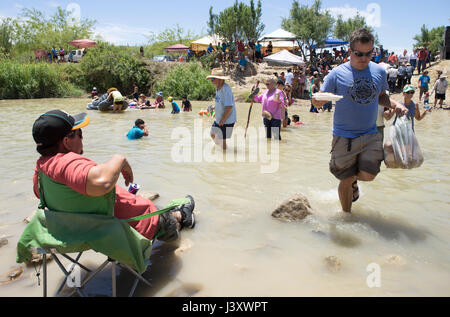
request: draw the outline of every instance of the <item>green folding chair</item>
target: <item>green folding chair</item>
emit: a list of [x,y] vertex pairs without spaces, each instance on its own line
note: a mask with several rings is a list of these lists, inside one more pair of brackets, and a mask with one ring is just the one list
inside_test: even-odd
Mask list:
[[[43,258],[42,266],[43,272],[43,296],[47,297],[47,256],[52,255],[55,261],[65,276],[56,294],[58,297],[77,266],[86,271],[87,275],[81,285],[75,285],[69,297],[76,293],[80,296],[85,297],[84,287],[110,263],[112,264],[112,296],[116,297],[116,266],[120,267],[132,273],[135,278],[129,297],[133,295],[139,282],[142,282],[151,287],[151,283],[142,276],[149,264],[149,260],[154,240],[147,239],[128,224],[168,212],[181,205],[189,203],[189,198],[174,200],[166,207],[154,213],[125,220],[121,220],[114,217],[115,192],[113,191],[101,198],[100,202],[94,198],[80,195],[69,188],[52,180],[44,174],[39,174],[39,188],[41,199],[39,208],[25,229],[17,245],[17,263],[30,262],[33,253],[41,254]],[[79,262],[83,252],[93,250],[106,256],[107,260],[93,272]],[[67,270],[62,263],[59,256],[63,257],[72,262],[72,266]],[[91,205],[98,209],[98,214],[93,210],[86,210],[86,206]],[[65,211],[55,211],[47,207],[47,202],[54,208]],[[84,208],[83,213],[76,212],[77,207]],[[70,257],[71,253],[77,253],[76,258]],[[155,239],[165,233],[161,231]]]

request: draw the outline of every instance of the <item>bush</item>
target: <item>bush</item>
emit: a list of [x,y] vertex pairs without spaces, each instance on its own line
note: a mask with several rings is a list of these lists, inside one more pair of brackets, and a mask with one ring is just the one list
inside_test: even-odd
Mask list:
[[193,100],[211,100],[215,95],[216,90],[210,81],[207,81],[206,78],[209,74],[209,72],[201,67],[198,63],[189,63],[185,64],[180,64],[171,69],[168,73],[166,77],[156,84],[156,90],[164,92],[164,96],[171,96],[179,100],[184,95]]
[[78,88],[72,83],[67,81],[67,75],[61,65],[41,63],[22,63],[3,58],[0,62],[0,98],[7,99],[20,99],[43,98],[77,97],[82,95],[83,91]]
[[84,75],[84,88],[88,91],[95,85],[99,91],[105,91],[114,86],[125,95],[133,93],[133,83],[137,84],[141,91],[149,90],[153,84],[154,80],[146,68],[147,65],[139,59],[133,56],[128,51],[106,43],[101,43],[94,48],[89,49],[86,55],[81,62],[81,70]]

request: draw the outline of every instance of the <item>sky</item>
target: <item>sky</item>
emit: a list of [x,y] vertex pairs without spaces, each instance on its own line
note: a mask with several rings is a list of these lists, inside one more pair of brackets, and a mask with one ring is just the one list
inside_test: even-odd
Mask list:
[[[213,12],[217,14],[234,4],[234,0],[172,0],[168,1],[154,0],[130,0],[126,1],[102,0],[13,0],[9,1],[0,1],[0,19],[6,17],[17,17],[23,8],[35,8],[49,15],[53,14],[58,6],[73,12],[74,17],[88,18],[96,21],[95,28],[95,33],[101,35],[104,40],[119,45],[142,45],[148,43],[147,35],[160,33],[166,29],[175,27],[177,24],[185,30],[198,35],[206,35],[209,16],[209,8],[213,6]],[[358,12],[365,17],[368,24],[373,27],[384,47],[399,54],[406,48],[409,52],[414,44],[413,36],[420,33],[421,26],[424,24],[430,29],[437,26],[450,25],[450,0],[380,0],[376,1],[352,0],[322,0],[322,8],[329,10],[334,17],[341,13],[344,18],[353,17]],[[288,17],[293,0],[262,0],[262,19],[265,26],[264,33],[270,33],[280,28],[282,19]],[[311,0],[299,0],[300,5],[310,5],[315,1]],[[251,0],[242,0],[249,5]]]

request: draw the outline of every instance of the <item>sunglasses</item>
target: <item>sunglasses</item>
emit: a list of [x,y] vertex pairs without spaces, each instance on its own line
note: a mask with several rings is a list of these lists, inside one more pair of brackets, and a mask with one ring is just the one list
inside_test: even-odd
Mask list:
[[354,56],[361,57],[371,57],[373,53],[374,48],[368,52],[366,52],[366,53],[355,50],[356,51],[351,51],[356,55]]
[[408,94],[412,95],[416,92],[412,91],[409,91],[405,93]]
[[[77,136],[81,139],[83,139],[82,131],[81,129],[77,129],[79,130],[71,131],[67,136],[67,137],[71,138],[75,138],[73,137]],[[76,132],[80,131],[79,132],[79,133]]]

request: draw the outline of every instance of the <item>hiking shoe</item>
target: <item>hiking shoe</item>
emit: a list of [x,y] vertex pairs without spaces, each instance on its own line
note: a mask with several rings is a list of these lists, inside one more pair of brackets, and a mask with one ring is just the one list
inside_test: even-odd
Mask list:
[[182,220],[181,224],[182,228],[186,228],[193,229],[195,225],[195,219],[194,214],[193,212],[195,207],[195,203],[193,197],[189,195],[185,197],[191,201],[188,203],[183,205],[179,208],[179,212],[180,210],[182,216]]

